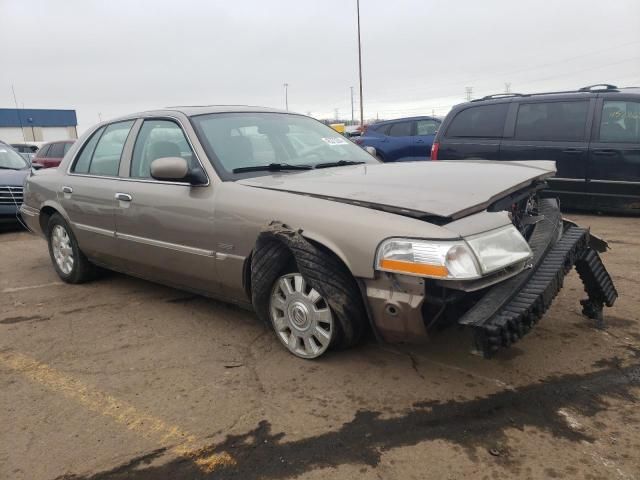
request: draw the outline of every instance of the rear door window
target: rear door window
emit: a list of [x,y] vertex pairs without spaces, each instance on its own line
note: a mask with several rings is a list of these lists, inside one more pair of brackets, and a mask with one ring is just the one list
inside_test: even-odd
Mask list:
[[554,102],[524,103],[519,106],[516,122],[515,133],[515,138],[519,140],[564,141],[585,141],[585,129],[589,104],[589,101],[575,101],[573,102]]
[[62,143],[52,143],[47,156],[51,158],[62,158],[64,155],[64,144]]
[[72,168],[72,172],[77,173],[85,173],[85,174],[89,172],[89,168],[94,151],[99,139],[104,131],[106,127],[100,127],[91,137],[84,145],[79,156],[77,158],[73,167]]
[[376,131],[384,135],[389,135],[389,131],[392,126],[392,124],[385,124],[387,125],[382,125],[375,128],[373,129]]
[[89,168],[89,174],[104,176],[117,176],[121,157],[124,146],[134,121],[130,120],[111,124],[107,126],[96,146],[92,156]]
[[640,143],[640,102],[622,101],[604,101],[601,118],[599,138],[600,142],[609,142]]
[[391,125],[388,135],[394,137],[403,137],[412,135],[412,122],[399,122]]
[[509,104],[505,103],[499,103],[501,104],[485,105],[470,107],[460,112],[455,116],[447,130],[446,137],[452,137],[493,138],[502,138],[506,116]]

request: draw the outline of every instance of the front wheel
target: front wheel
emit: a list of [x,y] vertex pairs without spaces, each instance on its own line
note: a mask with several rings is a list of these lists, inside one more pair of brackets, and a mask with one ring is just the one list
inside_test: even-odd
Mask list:
[[323,354],[329,348],[336,335],[333,314],[327,302],[318,291],[309,285],[299,272],[285,274],[279,277],[274,284],[271,294],[269,305],[270,318],[277,336],[280,341],[291,353],[302,358],[315,358]]
[[76,239],[64,218],[59,214],[54,214],[49,221],[47,230],[48,234],[48,243],[50,256],[54,267],[59,277],[65,282],[76,284],[85,282],[94,277],[96,268],[86,257],[79,248]]
[[275,239],[260,240],[252,258],[251,269],[251,295],[253,305],[259,318],[272,325],[278,339],[292,354],[305,359],[317,358],[330,349],[348,348],[358,343],[363,336],[367,323],[366,312],[357,283],[345,265],[332,254],[298,236],[295,241],[285,235],[283,239],[290,242],[291,249]]

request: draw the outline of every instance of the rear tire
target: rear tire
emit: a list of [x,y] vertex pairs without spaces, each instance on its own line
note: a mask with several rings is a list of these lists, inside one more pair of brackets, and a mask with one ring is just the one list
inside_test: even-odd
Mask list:
[[75,284],[83,283],[94,278],[98,269],[89,261],[79,248],[77,241],[70,227],[60,214],[56,213],[51,216],[48,223],[47,230],[47,237],[50,256],[55,270],[59,277],[64,281],[68,283]]
[[[253,255],[251,267],[252,303],[259,318],[272,326],[281,342],[294,355],[306,359],[319,357],[329,349],[351,347],[360,341],[366,328],[367,318],[360,291],[352,275],[343,263],[332,254],[306,241],[297,241],[288,246],[276,239],[271,238],[259,243]],[[316,335],[315,347],[305,343],[306,333],[306,317],[304,312],[309,312],[309,317],[314,317],[316,312],[321,314],[321,329],[330,333],[327,343]],[[283,281],[289,281],[294,290],[290,299],[282,292]],[[302,343],[289,343],[288,339],[295,334],[302,338]],[[295,288],[295,276],[301,277],[301,288]],[[313,325],[313,319],[308,322],[311,329]],[[279,295],[282,301],[276,300]]]

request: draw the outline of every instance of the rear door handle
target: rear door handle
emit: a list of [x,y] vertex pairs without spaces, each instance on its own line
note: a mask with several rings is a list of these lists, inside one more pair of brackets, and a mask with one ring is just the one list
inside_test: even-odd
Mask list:
[[116,199],[120,201],[129,202],[133,201],[132,200],[132,196],[130,194],[124,193],[116,193],[115,196]]
[[62,192],[66,194],[70,194],[74,191],[73,190],[71,187],[67,186],[63,186],[62,188]]
[[594,150],[594,155],[611,156],[616,155],[616,150],[608,149],[603,149],[599,150]]
[[583,152],[583,150],[574,148],[570,148],[563,150],[563,153],[570,154],[579,154]]

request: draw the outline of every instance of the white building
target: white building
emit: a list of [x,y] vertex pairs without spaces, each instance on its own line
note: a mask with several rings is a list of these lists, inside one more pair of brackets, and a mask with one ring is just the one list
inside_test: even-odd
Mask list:
[[6,143],[39,142],[73,139],[77,139],[77,119],[75,110],[31,109],[0,108],[0,139]]

